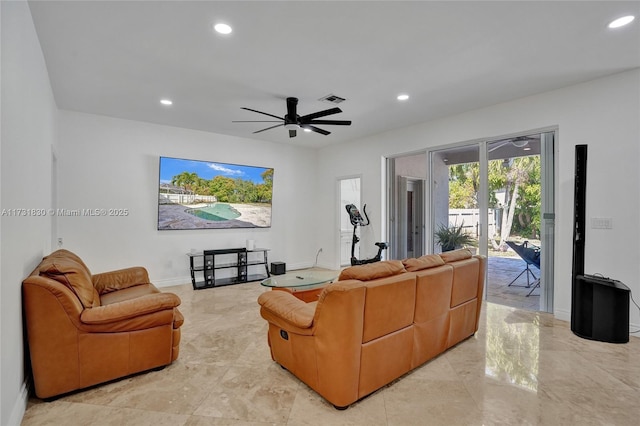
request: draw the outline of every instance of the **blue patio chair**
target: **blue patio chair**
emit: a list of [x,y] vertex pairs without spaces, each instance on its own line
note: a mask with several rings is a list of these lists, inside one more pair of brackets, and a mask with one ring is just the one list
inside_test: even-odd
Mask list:
[[[520,245],[519,245],[512,241],[506,241],[506,244],[514,250],[522,259],[526,264],[525,269],[515,278],[512,281],[508,286],[513,285],[518,278],[524,274],[526,274],[527,282],[526,288],[531,288],[531,291],[527,295],[528,298],[535,289],[540,287],[540,280],[533,272],[530,268],[530,265],[533,265],[540,270],[540,247],[531,244],[527,241]],[[529,276],[533,277],[533,282],[531,282]]]

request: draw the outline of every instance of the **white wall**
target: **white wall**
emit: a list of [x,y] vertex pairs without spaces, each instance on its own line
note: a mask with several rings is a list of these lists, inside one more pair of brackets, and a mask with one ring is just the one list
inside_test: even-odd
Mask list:
[[26,392],[24,372],[24,356],[22,316],[21,282],[50,250],[51,226],[51,217],[15,216],[8,209],[47,209],[51,207],[51,167],[52,147],[55,141],[56,109],[42,53],[35,31],[27,2],[0,2],[1,26],[1,99],[0,210],[7,209],[0,219],[1,251],[0,296],[1,349],[0,424],[5,425],[19,424],[26,407]]
[[[382,209],[380,187],[384,183],[381,162],[382,157],[431,147],[484,138],[493,138],[518,132],[558,126],[557,158],[558,166],[556,204],[555,299],[554,312],[558,318],[568,320],[570,315],[574,155],[575,144],[589,144],[587,217],[613,217],[613,230],[586,230],[586,273],[598,273],[618,279],[627,284],[640,300],[640,242],[640,222],[637,217],[640,206],[640,123],[640,69],[630,71],[585,83],[373,136],[345,145],[330,146],[319,151],[317,218],[327,218],[318,229],[318,242],[332,259],[338,246],[335,239],[335,186],[335,177],[352,174],[362,174],[363,201],[371,208],[372,225],[381,232]],[[639,310],[632,308],[630,321],[634,327],[640,326]]]
[[[58,236],[63,238],[63,247],[75,252],[83,258],[93,273],[127,266],[140,265],[147,267],[152,281],[159,286],[185,283],[190,281],[187,253],[191,250],[244,247],[247,239],[254,239],[257,247],[270,248],[269,261],[285,261],[288,269],[312,266],[316,251],[313,242],[315,224],[309,219],[315,205],[316,150],[288,144],[280,144],[74,112],[60,111],[58,162],[58,209],[126,208],[130,213],[125,217],[58,217]],[[267,229],[231,229],[167,231],[157,231],[158,168],[160,156],[164,156],[258,166],[274,168],[274,189],[272,209],[272,227]]]

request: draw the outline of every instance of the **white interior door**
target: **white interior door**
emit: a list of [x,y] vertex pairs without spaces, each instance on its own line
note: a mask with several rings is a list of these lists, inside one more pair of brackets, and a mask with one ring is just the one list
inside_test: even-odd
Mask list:
[[424,180],[404,177],[398,177],[398,226],[399,226],[396,245],[398,246],[397,254],[399,259],[418,257],[424,255]]

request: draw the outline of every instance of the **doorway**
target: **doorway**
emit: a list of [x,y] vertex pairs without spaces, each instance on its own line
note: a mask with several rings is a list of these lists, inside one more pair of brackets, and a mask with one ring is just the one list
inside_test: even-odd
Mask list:
[[388,230],[389,234],[388,239],[391,243],[388,250],[391,259],[402,259],[412,257],[420,257],[426,253],[425,236],[425,195],[427,168],[427,158],[426,151],[389,158],[386,160],[388,188],[388,209],[387,213],[389,221]]
[[411,178],[402,176],[398,178],[398,210],[399,230],[395,244],[397,248],[397,259],[420,257],[424,254],[424,189],[424,179]]
[[[443,248],[440,240],[455,231],[467,236],[466,246],[488,257],[486,300],[519,308],[553,312],[553,293],[554,161],[554,132],[519,135],[492,140],[477,141],[429,151],[429,185],[427,189],[429,204],[429,230],[426,236],[428,249],[434,253],[442,252]],[[533,259],[522,254],[525,248],[535,255]]]

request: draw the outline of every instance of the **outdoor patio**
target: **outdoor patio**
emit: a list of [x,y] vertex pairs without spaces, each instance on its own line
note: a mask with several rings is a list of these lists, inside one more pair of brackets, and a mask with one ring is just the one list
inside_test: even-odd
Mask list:
[[[536,288],[528,298],[527,296],[532,290],[534,281],[530,276],[531,287],[527,288],[527,281],[526,274],[522,274],[511,286],[508,286],[510,282],[520,274],[526,268],[526,264],[520,257],[505,257],[489,256],[488,261],[487,301],[507,306],[535,311],[539,311],[540,288]],[[540,278],[540,272],[535,266],[529,266],[536,277]]]

